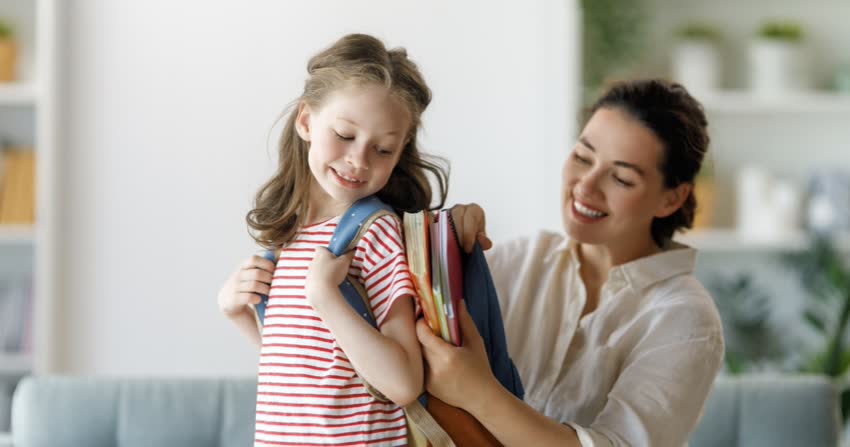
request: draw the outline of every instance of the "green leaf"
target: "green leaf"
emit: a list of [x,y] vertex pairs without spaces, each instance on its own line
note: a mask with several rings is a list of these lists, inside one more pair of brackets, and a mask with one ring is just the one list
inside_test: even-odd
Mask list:
[[842,421],[847,422],[848,418],[850,415],[850,389],[844,389],[841,393],[840,397],[841,403],[841,407]]
[[730,375],[739,375],[745,372],[747,366],[745,361],[742,356],[732,351],[727,351],[725,355],[725,360],[727,371]]
[[817,329],[820,333],[826,333],[826,328],[825,324],[822,319],[818,316],[811,310],[806,310],[804,314],[804,318],[806,322],[810,324],[813,328]]

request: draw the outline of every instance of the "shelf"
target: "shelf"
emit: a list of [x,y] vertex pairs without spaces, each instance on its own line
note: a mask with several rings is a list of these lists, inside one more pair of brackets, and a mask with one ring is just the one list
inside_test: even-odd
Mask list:
[[36,90],[33,84],[29,83],[0,83],[0,106],[5,105],[34,105],[36,101]]
[[[676,241],[696,248],[704,252],[715,253],[777,252],[800,252],[810,248],[810,239],[808,235],[802,232],[775,240],[761,240],[742,235],[733,229],[715,229],[713,230],[695,230],[675,237]],[[835,243],[838,250],[845,252],[850,252],[850,235],[842,235],[835,238]]]
[[0,375],[17,374],[25,374],[31,371],[33,362],[31,354],[22,354],[0,353]]
[[695,97],[700,100],[708,112],[741,113],[751,112],[756,113],[850,113],[850,93],[824,92],[817,91],[785,94],[775,97],[765,97],[746,91],[727,90],[708,93],[694,93]]
[[34,227],[31,225],[0,225],[0,244],[31,244],[34,240]]

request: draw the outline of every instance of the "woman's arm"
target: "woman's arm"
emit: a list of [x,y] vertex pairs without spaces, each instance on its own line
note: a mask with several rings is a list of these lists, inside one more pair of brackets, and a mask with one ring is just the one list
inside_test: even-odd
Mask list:
[[415,334],[413,299],[408,295],[397,299],[382,322],[380,333],[367,323],[345,300],[338,288],[344,279],[353,255],[353,251],[337,258],[325,248],[318,248],[308,271],[306,293],[308,301],[319,314],[347,356],[354,368],[361,377],[398,405],[404,406],[416,399],[423,389],[423,368],[420,347]]
[[428,367],[425,386],[429,392],[448,404],[465,409],[480,422],[505,446],[581,446],[573,428],[558,423],[541,414],[503,388],[491,372],[483,342],[463,303],[459,311],[460,323],[464,343],[460,348],[450,345],[432,333],[426,324],[420,321],[417,325],[417,332]]

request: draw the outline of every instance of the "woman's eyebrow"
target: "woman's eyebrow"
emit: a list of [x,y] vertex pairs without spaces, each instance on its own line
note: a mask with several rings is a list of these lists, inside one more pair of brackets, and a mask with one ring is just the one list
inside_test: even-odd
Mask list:
[[[645,173],[643,169],[639,166],[635,164],[623,161],[615,161],[613,164],[621,167],[628,168],[633,170],[642,177],[645,177]],[[596,148],[588,141],[586,137],[583,136],[579,138],[579,142],[590,150],[596,153]]]

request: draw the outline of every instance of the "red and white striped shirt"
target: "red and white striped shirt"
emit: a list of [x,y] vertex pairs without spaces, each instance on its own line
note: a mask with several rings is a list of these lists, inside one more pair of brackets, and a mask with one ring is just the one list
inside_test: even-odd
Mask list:
[[[272,283],[265,318],[260,356],[256,416],[255,446],[406,446],[407,429],[402,408],[391,402],[379,402],[369,394],[339,345],[320,317],[305,299],[304,289],[306,273],[316,247],[326,247],[339,221],[338,217],[328,221],[305,227],[281,252]],[[404,251],[401,223],[396,216],[383,216],[373,223],[358,243],[349,273],[359,279],[367,291],[373,312],[380,328],[396,298],[415,294]]]

